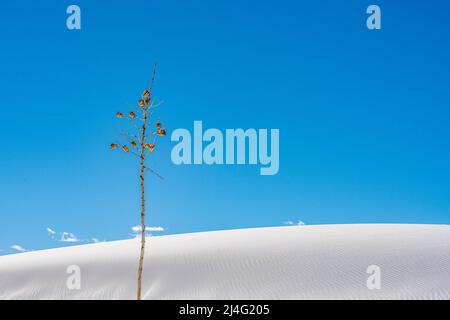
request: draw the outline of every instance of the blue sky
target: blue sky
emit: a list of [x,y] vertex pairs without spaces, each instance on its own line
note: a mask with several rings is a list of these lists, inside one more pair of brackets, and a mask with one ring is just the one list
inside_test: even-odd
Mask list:
[[[127,111],[148,83],[153,62],[160,63],[153,96],[164,103],[158,114],[170,133],[177,128],[192,128],[194,120],[202,120],[205,128],[280,128],[280,172],[274,176],[260,176],[256,166],[175,166],[169,158],[173,144],[168,138],[160,144],[150,163],[165,179],[148,176],[148,225],[165,227],[165,234],[235,228],[283,225],[287,221],[303,220],[308,224],[360,223],[450,223],[450,90],[449,3],[421,1],[230,1],[70,1],[1,1],[0,33],[2,41],[0,56],[1,155],[0,160],[0,255],[16,252],[9,247],[16,244],[31,250],[74,244],[54,240],[46,233],[47,226],[58,232],[71,232],[84,241],[125,239],[139,222],[139,199],[136,160],[108,150],[109,143],[117,139],[120,126],[114,116],[117,110]],[[366,7],[371,4],[379,4],[382,11],[382,30],[370,31],[365,27]],[[82,15],[82,30],[69,32],[66,27],[66,7],[71,4],[80,5]]]

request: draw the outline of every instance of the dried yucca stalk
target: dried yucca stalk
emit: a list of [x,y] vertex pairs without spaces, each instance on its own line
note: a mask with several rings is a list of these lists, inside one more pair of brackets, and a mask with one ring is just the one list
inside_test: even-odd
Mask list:
[[[121,132],[121,135],[127,140],[128,144],[123,144],[121,148],[123,152],[133,155],[139,159],[139,177],[141,201],[141,246],[138,273],[137,300],[141,300],[142,296],[142,279],[144,262],[145,248],[146,223],[145,218],[145,173],[147,169],[156,174],[154,171],[146,167],[146,160],[148,155],[153,152],[156,146],[156,141],[159,136],[165,136],[166,132],[158,121],[154,126],[154,131],[149,133],[151,126],[149,120],[153,114],[154,108],[158,105],[154,105],[151,97],[156,71],[156,64],[155,64],[149,89],[144,90],[138,103],[139,107],[132,111],[130,111],[126,117],[121,111],[116,113],[117,118],[122,119],[126,119],[132,124],[133,128],[131,132]],[[114,143],[110,144],[110,149],[119,149],[119,143]],[[150,138],[153,141],[149,142]]]

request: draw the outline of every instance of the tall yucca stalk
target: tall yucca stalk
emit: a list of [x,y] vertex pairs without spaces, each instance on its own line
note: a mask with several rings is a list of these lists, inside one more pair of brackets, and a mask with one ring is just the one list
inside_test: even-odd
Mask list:
[[[146,238],[146,222],[145,185],[145,174],[146,170],[150,170],[154,173],[154,171],[146,167],[146,160],[149,154],[153,152],[156,146],[156,141],[158,136],[165,136],[166,132],[162,127],[160,123],[154,123],[154,132],[151,132],[151,124],[149,120],[153,114],[154,110],[157,106],[153,103],[152,96],[152,92],[156,71],[156,64],[155,64],[149,88],[144,90],[138,103],[139,107],[134,110],[129,112],[126,116],[121,112],[117,112],[116,116],[121,119],[125,119],[129,121],[133,128],[131,132],[121,132],[121,134],[128,142],[128,144],[124,144],[120,147],[125,153],[133,155],[139,159],[139,173],[140,195],[140,202],[141,210],[140,214],[141,230],[141,244],[138,273],[137,294],[137,300],[141,300],[142,296],[142,284]],[[111,149],[119,149],[119,144],[113,142],[110,146]]]

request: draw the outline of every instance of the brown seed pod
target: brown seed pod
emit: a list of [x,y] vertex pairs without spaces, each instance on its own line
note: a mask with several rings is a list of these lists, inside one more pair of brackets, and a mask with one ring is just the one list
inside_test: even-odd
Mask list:
[[148,150],[150,151],[148,152],[153,152],[153,151],[155,147],[155,143],[150,143],[152,144],[148,143],[147,143],[143,146]]
[[148,90],[144,90],[143,94],[142,92],[142,97],[145,99],[150,97],[150,91]]
[[130,144],[132,147],[136,147],[137,145],[138,144],[134,141],[131,141]]
[[129,117],[132,119],[136,119],[137,118],[135,113],[133,112],[129,112]]
[[141,100],[138,101],[139,106],[142,108],[145,106],[145,101],[141,99]]
[[160,129],[162,130],[159,130],[157,134],[160,136],[166,136],[166,130],[164,129]]
[[114,143],[112,143],[111,145],[110,143],[110,148],[113,149],[117,149],[118,148],[118,144]]
[[161,130],[161,123],[156,123],[156,128],[158,131]]
[[150,103],[151,99],[152,98],[147,98],[146,97],[145,102],[147,105]]
[[123,118],[123,114],[121,112],[117,112],[116,114],[117,118]]
[[123,146],[122,147],[123,151],[127,153],[130,151],[128,147],[125,145]]

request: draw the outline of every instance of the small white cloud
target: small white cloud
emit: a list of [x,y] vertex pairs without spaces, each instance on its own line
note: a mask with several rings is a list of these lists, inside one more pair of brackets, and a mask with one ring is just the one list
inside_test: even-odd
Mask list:
[[[153,227],[155,226],[150,226],[145,228],[146,230],[146,232],[161,232],[166,230],[162,227],[161,226]],[[134,226],[133,228],[132,226],[132,231],[136,233],[141,232],[142,229],[141,226]]]
[[295,226],[304,226],[305,224],[305,222],[301,220],[296,221],[298,222],[293,221],[289,221],[285,222],[285,224]]
[[64,242],[72,242],[72,243],[76,242],[80,242],[80,240],[73,234],[69,232],[63,232],[59,241]]
[[166,230],[162,227],[160,226],[156,226],[154,227],[146,227],[146,231],[153,232],[162,232]]
[[22,252],[28,251],[26,249],[19,245],[12,245],[10,248],[17,251]]
[[55,232],[57,231],[55,231],[49,227],[47,227],[46,230],[48,234],[51,238],[52,240],[56,240],[55,237],[57,233]]
[[100,240],[96,238],[92,238],[91,241],[95,243],[99,243],[100,241]]
[[76,242],[82,242],[82,240],[78,239],[73,233],[69,232],[61,232],[61,233],[54,230],[49,227],[46,228],[46,229],[49,235],[53,240],[61,242],[75,243]]

